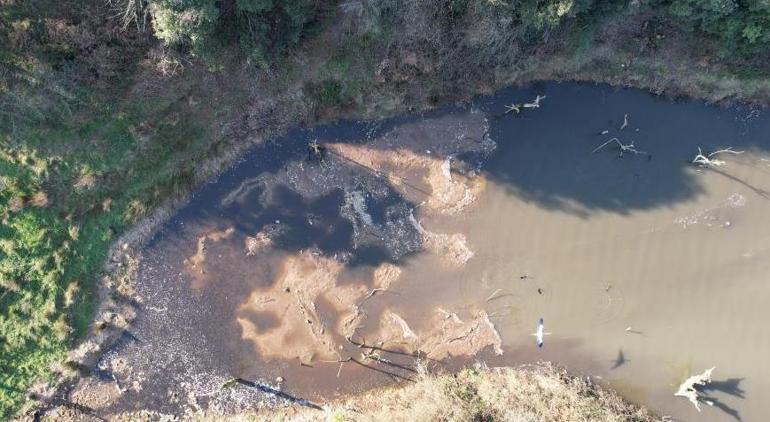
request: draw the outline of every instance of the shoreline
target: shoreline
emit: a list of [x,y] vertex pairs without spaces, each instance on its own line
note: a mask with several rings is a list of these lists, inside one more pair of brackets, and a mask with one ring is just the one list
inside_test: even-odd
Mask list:
[[[93,365],[103,351],[116,341],[125,330],[130,327],[130,322],[135,317],[137,309],[132,305],[131,301],[117,302],[111,294],[120,289],[126,289],[130,291],[137,263],[137,255],[144,245],[168,219],[187,204],[192,193],[188,193],[186,197],[173,199],[171,203],[155,209],[153,213],[134,226],[112,245],[106,267],[112,281],[102,283],[101,306],[94,323],[97,328],[102,323],[104,328],[95,331],[95,335],[87,339],[71,356],[70,360],[75,361],[76,367],[84,369]],[[247,151],[262,142],[260,137],[254,142],[242,145],[239,153],[231,153],[228,160],[219,159],[220,171],[210,178],[201,181],[200,186],[209,183],[241,160]],[[77,377],[66,383],[61,385],[62,390],[50,396],[59,397],[78,381]]]
[[[230,138],[220,153],[198,164],[194,179],[182,194],[164,200],[111,244],[104,267],[106,275],[98,285],[97,310],[87,337],[81,340],[68,354],[67,363],[55,366],[58,373],[71,375],[61,377],[59,387],[38,384],[35,394],[44,402],[56,403],[79,379],[77,373],[93,365],[100,354],[118,339],[136,316],[136,308],[132,302],[131,291],[138,252],[163,224],[188,202],[192,194],[233,166],[254,146],[281,136],[292,128],[312,126],[342,120],[367,119],[378,120],[404,114],[416,114],[440,108],[429,104],[426,97],[397,103],[382,114],[355,108],[346,110],[333,107],[319,110],[305,104],[296,105],[306,100],[300,87],[286,93],[268,96],[263,101],[250,103],[245,112],[232,114],[217,130],[216,139]],[[674,77],[658,78],[642,72],[634,73],[633,67],[619,75],[595,70],[599,65],[591,62],[574,65],[558,64],[570,58],[556,55],[536,64],[516,76],[503,77],[502,81],[487,88],[474,87],[471,98],[461,94],[461,98],[445,99],[443,105],[455,101],[466,103],[476,96],[489,94],[508,87],[520,87],[543,81],[594,83],[604,83],[617,88],[633,88],[675,99],[685,97],[724,107],[738,103],[766,106],[770,103],[770,83],[765,82],[753,90],[741,91],[738,78],[725,76],[712,86],[688,84]],[[687,77],[709,75],[709,69],[690,66],[686,69],[697,69]],[[281,110],[289,110],[288,117],[275,118],[275,107]],[[254,121],[272,122],[265,126],[253,126]],[[268,85],[270,80],[261,82]],[[650,66],[643,62],[641,66]]]

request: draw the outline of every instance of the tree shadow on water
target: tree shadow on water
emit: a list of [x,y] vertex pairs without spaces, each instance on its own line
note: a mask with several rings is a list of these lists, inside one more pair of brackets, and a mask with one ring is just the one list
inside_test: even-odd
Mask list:
[[705,385],[697,385],[696,388],[701,394],[702,401],[709,403],[714,407],[719,409],[736,420],[743,421],[738,410],[721,401],[713,396],[714,393],[720,393],[741,399],[745,399],[745,392],[740,386],[741,382],[746,378],[729,378],[721,381],[715,380]]
[[[556,209],[584,217],[595,211],[608,211],[624,214],[637,210],[645,210],[689,200],[705,192],[705,188],[691,162],[700,147],[706,152],[730,146],[737,150],[770,151],[770,118],[763,116],[748,120],[740,118],[747,113],[743,108],[718,108],[694,101],[670,102],[640,91],[573,83],[566,84],[546,83],[534,88],[507,90],[482,101],[482,108],[492,113],[505,109],[504,104],[531,99],[536,95],[546,95],[539,108],[523,110],[519,115],[507,114],[491,120],[491,137],[498,143],[498,151],[484,167],[489,178],[507,187],[512,194],[548,209]],[[718,172],[766,198],[764,187],[750,185],[721,168]],[[633,144],[639,154],[627,151],[622,154],[617,144],[613,142],[595,152],[595,148],[615,137],[624,145]]]

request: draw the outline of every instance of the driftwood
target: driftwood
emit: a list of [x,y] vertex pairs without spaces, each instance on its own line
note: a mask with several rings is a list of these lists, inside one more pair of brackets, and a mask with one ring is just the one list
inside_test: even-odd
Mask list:
[[546,96],[537,95],[535,99],[531,102],[527,103],[516,103],[504,106],[507,108],[504,114],[514,113],[519,114],[522,108],[540,108],[540,101],[546,98]]
[[624,114],[624,120],[622,125],[620,126],[619,131],[621,131],[627,127],[628,125],[628,114]]
[[540,101],[546,98],[546,96],[543,96],[537,95],[535,99],[532,102],[521,105],[525,108],[539,108],[540,106]]
[[697,164],[701,167],[708,168],[718,167],[726,164],[724,161],[716,159],[715,157],[720,154],[728,153],[737,155],[742,153],[745,151],[735,151],[730,147],[712,152],[707,155],[704,155],[700,147],[698,147],[698,153],[692,161],[693,164]]
[[[680,385],[675,395],[676,396],[688,398],[699,412],[701,411],[699,404],[699,398],[698,390],[694,387],[697,385],[705,385],[711,382],[711,377],[712,373],[715,369],[715,367],[711,367],[703,372],[702,374],[690,376]],[[705,403],[711,406],[715,405],[712,401],[700,399]]]

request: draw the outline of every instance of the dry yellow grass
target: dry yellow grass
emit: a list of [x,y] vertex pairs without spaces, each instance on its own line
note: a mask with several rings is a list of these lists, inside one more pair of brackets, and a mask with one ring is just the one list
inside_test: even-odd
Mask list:
[[238,421],[264,420],[275,421],[513,421],[607,421],[651,421],[659,419],[643,408],[627,402],[615,392],[599,387],[585,378],[569,375],[564,370],[550,364],[541,364],[526,367],[466,370],[454,375],[425,376],[415,383],[370,392],[326,404],[323,410],[297,407],[291,407],[252,414],[246,414],[220,419]]

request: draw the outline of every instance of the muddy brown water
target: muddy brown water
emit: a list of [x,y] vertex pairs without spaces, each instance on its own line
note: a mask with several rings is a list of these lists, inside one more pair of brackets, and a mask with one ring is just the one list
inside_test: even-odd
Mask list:
[[[641,92],[593,85],[544,83],[520,89],[509,89],[458,107],[380,122],[349,122],[308,130],[296,130],[253,151],[244,160],[202,190],[146,247],[138,285],[142,311],[133,331],[105,355],[96,374],[119,383],[124,397],[101,410],[105,412],[146,408],[174,414],[201,407],[229,412],[298,399],[316,401],[414,378],[415,361],[409,354],[417,348],[428,366],[454,368],[481,360],[490,365],[514,365],[550,359],[576,373],[591,376],[660,414],[690,421],[763,420],[770,407],[762,398],[770,392],[770,305],[770,119],[765,110],[746,107],[719,108],[692,101],[673,102]],[[715,365],[714,382],[703,392],[716,404],[698,413],[686,399],[672,396],[682,379]],[[726,164],[711,170],[690,164],[700,147],[706,152],[730,146],[744,153],[720,155]],[[421,339],[415,344],[400,330],[401,341],[383,341],[385,319],[404,322]],[[442,197],[430,178],[445,170],[472,193],[458,196],[449,187]],[[539,107],[504,116],[505,104],[529,101],[537,95],[547,95]],[[486,315],[499,334],[503,355],[496,355],[493,337],[473,337],[484,330],[480,315]],[[613,136],[645,153],[620,153],[611,146],[591,152]],[[546,321],[545,347],[538,349],[531,335],[540,316]],[[463,347],[439,353],[440,343],[474,343],[474,356],[463,355]],[[321,158],[307,151],[307,144],[316,138],[328,149]],[[233,376],[257,384],[221,389],[222,383]],[[248,252],[249,237],[270,241]],[[460,210],[446,211],[469,197],[473,199]],[[462,243],[446,239],[455,234],[464,236]],[[453,318],[472,328],[445,323]]]

